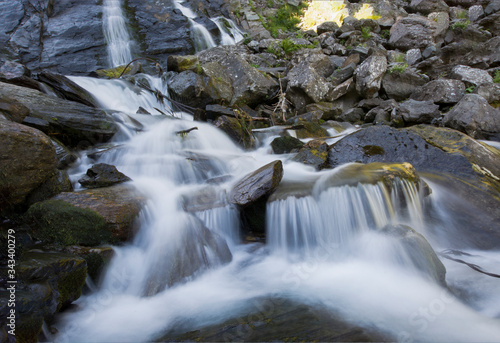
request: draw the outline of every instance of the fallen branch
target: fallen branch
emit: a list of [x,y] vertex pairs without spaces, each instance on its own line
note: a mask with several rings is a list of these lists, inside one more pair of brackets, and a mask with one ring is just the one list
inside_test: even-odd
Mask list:
[[185,130],[177,131],[176,134],[182,136],[180,137],[185,138],[189,132],[193,131],[194,130],[198,130],[198,127],[192,127],[192,128]]

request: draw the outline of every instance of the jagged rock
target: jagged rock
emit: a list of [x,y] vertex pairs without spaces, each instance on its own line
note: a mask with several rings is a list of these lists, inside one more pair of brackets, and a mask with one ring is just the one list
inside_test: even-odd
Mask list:
[[478,1],[476,0],[445,0],[446,3],[450,6],[460,6],[464,8],[468,8],[471,6],[476,5]]
[[93,246],[106,243],[115,243],[129,239],[133,235],[135,227],[135,220],[145,200],[134,189],[121,185],[116,186],[75,192],[64,192],[49,200],[37,203],[31,206],[27,213],[34,231],[34,235],[48,242],[55,242],[65,245],[82,245]]
[[253,136],[246,126],[245,118],[242,118],[241,123],[238,119],[224,115],[221,115],[217,120],[214,125],[223,131],[236,143],[247,149],[253,148],[255,145],[255,140]]
[[271,146],[273,150],[273,153],[278,154],[282,154],[296,152],[305,145],[304,144],[304,143],[298,139],[294,137],[288,136],[281,136],[283,137],[278,137],[274,139],[271,143]]
[[18,123],[22,123],[26,116],[29,115],[29,109],[17,101],[4,96],[0,94],[0,115],[3,115],[5,119]]
[[283,168],[281,160],[277,160],[268,164],[245,176],[236,183],[228,196],[229,202],[245,207],[250,205],[256,202],[263,197],[268,197],[278,186],[283,176]]
[[187,70],[175,75],[169,80],[169,94],[175,99],[188,106],[199,108],[205,108],[205,106],[213,102],[217,96],[210,92],[210,88],[207,86],[208,82],[208,78],[198,74],[190,70]]
[[407,99],[418,87],[426,84],[429,80],[424,76],[414,71],[413,69],[408,68],[401,72],[385,73],[385,74],[382,80],[382,87],[389,98],[399,101]]
[[5,211],[12,206],[21,204],[25,201],[27,196],[46,181],[56,174],[57,161],[54,147],[48,137],[38,130],[16,123],[0,119],[0,140],[2,144],[0,151],[0,208]]
[[471,22],[476,22],[476,21],[484,16],[484,11],[482,6],[480,5],[473,5],[475,6],[471,6],[468,10],[468,17]]
[[18,102],[27,107],[30,111],[29,117],[26,117],[24,122],[29,124],[34,122],[28,118],[35,118],[41,120],[40,124],[35,126],[49,135],[55,135],[62,142],[69,146],[86,145],[91,145],[109,140],[117,130],[117,127],[111,116],[107,114],[102,110],[90,107],[74,102],[50,97],[38,91],[31,89],[8,84],[0,82],[0,90],[5,96]]
[[222,115],[234,117],[235,115],[235,110],[232,109],[228,107],[219,105],[207,105],[205,108],[207,118],[213,120],[215,120]]
[[306,111],[311,112],[316,111],[320,111],[323,113],[320,119],[327,121],[328,120],[333,120],[339,116],[343,111],[343,107],[340,102],[336,101],[337,102],[325,102],[313,103],[306,106]]
[[320,75],[306,62],[302,62],[290,70],[287,76],[288,82],[286,93],[293,90],[306,95],[308,99],[306,104],[312,102],[319,102],[323,101],[331,87],[327,81]]
[[464,64],[468,65],[472,67],[481,68],[485,68],[494,67],[500,65],[500,37],[497,36],[492,38],[484,43],[478,44],[474,47],[474,49],[467,53],[464,58]]
[[399,107],[398,112],[403,118],[406,124],[427,123],[431,123],[435,119],[439,118],[441,114],[439,110],[439,106],[435,104],[432,100],[424,101],[418,101],[410,99],[401,103]]
[[412,0],[408,7],[411,11],[415,12],[419,12],[424,14],[428,14],[434,12],[448,12],[449,7],[444,0]]
[[316,31],[318,35],[321,35],[322,33],[329,32],[334,33],[332,34],[336,35],[339,29],[339,27],[336,22],[330,21],[326,21],[317,26],[317,27]]
[[484,84],[480,86],[476,89],[477,94],[483,97],[490,104],[496,103],[500,103],[500,84],[498,83],[494,83],[492,84]]
[[370,98],[376,95],[380,89],[382,79],[387,69],[387,60],[386,56],[378,54],[374,54],[368,58],[356,68],[354,75],[356,83],[356,89],[358,93],[362,96],[366,98]]
[[297,124],[299,124],[300,128],[296,129],[295,133],[297,138],[301,139],[310,138],[316,138],[327,137],[328,135],[328,131],[322,127],[319,123],[313,122],[301,122]]
[[187,70],[196,71],[199,61],[197,55],[189,55],[185,56],[179,55],[170,55],[167,59],[167,70],[180,73]]
[[444,116],[443,121],[445,126],[464,132],[476,139],[486,139],[500,141],[500,110],[492,107],[488,103],[482,96],[475,94],[467,94]]
[[404,51],[415,48],[424,48],[433,43],[433,26],[430,20],[418,15],[412,14],[407,17],[401,18],[393,25],[390,31],[390,35],[389,44]]
[[413,93],[410,98],[414,100],[421,101],[425,101],[430,100],[437,104],[454,104],[461,100],[465,93],[465,85],[459,80],[440,79],[438,80],[431,81],[424,85],[416,89]]
[[322,169],[323,164],[325,163],[328,156],[328,144],[321,140],[311,140],[304,145],[297,154],[291,159],[294,161],[313,166],[318,170]]
[[[479,21],[478,24],[479,26],[484,28],[484,29],[489,31],[493,36],[499,36],[500,34],[500,11],[496,12],[498,13],[494,13]],[[500,9],[500,1],[498,1],[499,7]]]
[[78,156],[63,144],[56,139],[52,138],[52,144],[54,145],[55,149],[56,155],[58,162],[57,168],[61,170],[65,169],[78,159]]
[[400,224],[398,225],[387,225],[379,231],[394,238],[400,242],[404,250],[405,254],[407,254],[413,265],[426,276],[440,285],[446,288],[446,279],[445,281],[446,270],[444,266],[429,243],[424,236],[420,234],[410,227],[405,225]]
[[38,76],[38,80],[45,83],[49,85],[58,93],[64,98],[70,100],[78,102],[91,107],[101,107],[98,103],[92,96],[89,92],[78,85],[63,75],[53,73],[46,71],[42,71]]
[[485,14],[488,15],[492,14],[496,12],[500,11],[500,1],[498,0],[492,0],[494,1],[490,1],[490,2],[484,9]]
[[330,90],[326,96],[326,100],[330,102],[334,101],[345,95],[350,92],[354,91],[355,87],[354,78],[349,79]]
[[35,89],[42,90],[41,84],[31,78],[31,71],[25,66],[19,63],[12,61],[7,60],[0,69],[0,81],[18,85],[21,86]]
[[333,85],[337,86],[344,82],[353,76],[356,68],[357,63],[350,63],[345,66],[341,68],[334,71],[330,77],[332,81]]
[[450,22],[450,20],[448,12],[435,12],[430,14],[429,13],[428,18],[433,26],[433,36],[435,40],[440,41],[445,35],[449,28]]
[[488,73],[488,72],[483,70],[469,67],[467,66],[459,65],[454,67],[451,71],[450,77],[454,78],[473,85],[477,86],[489,83],[493,83],[493,79]]
[[422,55],[420,51],[420,49],[411,49],[406,52],[406,60],[408,65],[410,66],[414,65],[422,60]]
[[64,253],[75,255],[82,258],[86,261],[87,267],[87,273],[94,282],[98,282],[103,271],[109,263],[114,255],[115,255],[114,250],[111,246],[97,247],[71,246],[68,246],[63,249]]
[[122,173],[118,171],[115,166],[103,163],[99,163],[94,165],[86,171],[86,175],[77,181],[83,186],[89,189],[95,188],[108,187],[120,183],[130,181],[131,179]]

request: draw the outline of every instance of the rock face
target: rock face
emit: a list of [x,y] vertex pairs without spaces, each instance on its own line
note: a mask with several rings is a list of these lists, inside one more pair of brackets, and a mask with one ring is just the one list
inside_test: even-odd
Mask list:
[[25,118],[24,123],[34,126],[49,135],[54,135],[62,142],[70,146],[85,146],[107,141],[113,136],[117,129],[116,125],[111,117],[101,110],[93,108],[74,102],[50,97],[38,91],[4,83],[0,83],[0,90],[6,96],[17,101],[28,108],[30,112],[29,117]]
[[112,185],[132,180],[122,173],[117,170],[115,166],[110,165],[102,163],[94,165],[86,171],[86,175],[81,178],[78,182],[83,186],[87,188],[98,188],[112,186]]
[[290,100],[298,108],[302,108],[309,103],[314,102],[322,102],[330,89],[330,86],[322,76],[317,73],[315,69],[311,67],[308,63],[303,62],[292,68],[287,76],[288,80],[287,93],[297,94],[302,94],[302,104],[292,97]]
[[0,139],[2,148],[0,150],[0,207],[3,210],[9,207],[21,204],[25,201],[27,196],[49,179],[56,174],[57,161],[54,147],[48,137],[37,129],[32,128],[16,123],[0,119]]
[[466,94],[455,107],[446,114],[443,120],[444,125],[451,128],[464,132],[476,139],[486,139],[500,141],[500,110],[492,107],[488,103],[482,96],[475,94]]
[[132,189],[120,185],[118,186],[75,192],[64,192],[49,200],[32,205],[28,212],[35,235],[47,241],[57,242],[66,245],[76,244],[93,246],[105,243],[115,243],[121,240],[129,239],[134,233],[135,220],[142,206],[144,199]]

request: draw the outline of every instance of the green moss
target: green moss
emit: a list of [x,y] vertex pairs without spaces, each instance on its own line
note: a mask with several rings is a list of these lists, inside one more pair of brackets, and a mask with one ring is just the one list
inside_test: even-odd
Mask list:
[[80,263],[76,262],[81,266],[72,268],[77,268],[77,269],[59,278],[57,282],[57,289],[60,295],[58,299],[58,310],[68,305],[73,301],[77,299],[81,296],[81,292],[86,280],[87,273],[87,269],[86,262],[82,260]]
[[495,75],[493,79],[493,82],[496,83],[500,83],[500,70],[496,70]]
[[273,37],[277,37],[281,31],[286,32],[291,32],[299,30],[297,26],[300,22],[300,16],[304,14],[303,10],[307,8],[307,4],[303,3],[297,7],[286,4],[278,9],[276,16],[269,18],[267,22],[263,24]]
[[131,70],[131,66],[127,67],[126,71],[123,70],[125,70],[125,66],[121,66],[117,67],[108,69],[101,69],[96,71],[97,75],[102,78],[113,79],[117,79],[120,75],[125,74]]
[[115,241],[112,236],[111,232],[107,230],[104,218],[97,213],[91,210],[76,207],[61,200],[48,200],[34,204],[30,207],[27,213],[28,218],[33,227],[36,228],[34,235],[46,242],[53,242],[65,245],[79,244],[92,246],[107,242],[111,243]]
[[385,154],[385,150],[382,147],[373,145],[365,145],[367,146],[363,146],[363,150],[366,156],[384,155]]
[[470,23],[470,21],[468,20],[459,20],[452,24],[451,27],[452,30],[460,29],[464,30],[463,29],[467,28]]
[[328,136],[328,132],[318,123],[312,122],[305,122],[300,124],[304,127],[296,131],[297,138],[301,139],[308,138],[313,138],[326,137]]

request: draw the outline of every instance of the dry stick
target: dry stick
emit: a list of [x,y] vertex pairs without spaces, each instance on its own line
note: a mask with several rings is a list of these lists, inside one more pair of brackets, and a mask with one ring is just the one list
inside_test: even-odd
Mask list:
[[[459,259],[453,258],[448,255],[450,253],[454,253],[456,252],[452,250],[449,250],[438,253],[438,255],[450,260],[467,265],[469,267],[472,269],[489,276],[497,278],[500,278],[500,275],[483,271],[482,268],[474,264],[469,263]],[[462,254],[471,256],[470,255],[470,254],[459,252]]]
[[175,133],[182,136],[183,135],[185,135],[194,130],[198,130],[198,127],[192,127],[192,128],[184,130],[178,131]]

